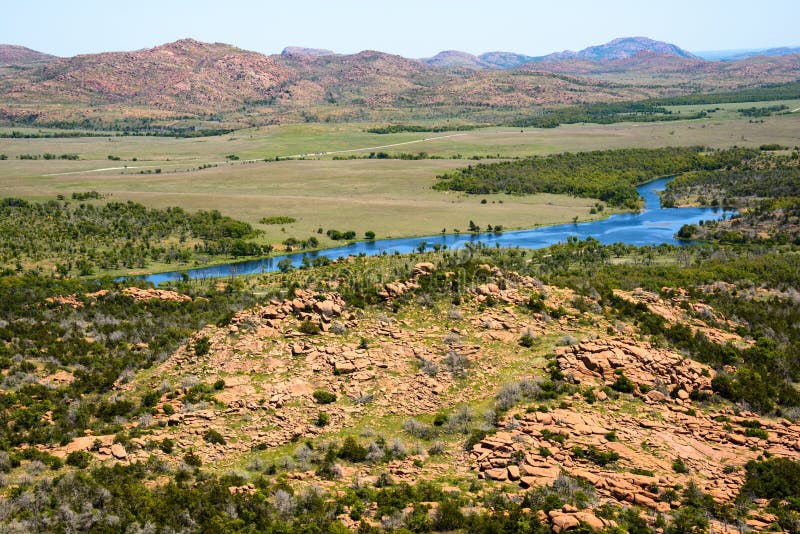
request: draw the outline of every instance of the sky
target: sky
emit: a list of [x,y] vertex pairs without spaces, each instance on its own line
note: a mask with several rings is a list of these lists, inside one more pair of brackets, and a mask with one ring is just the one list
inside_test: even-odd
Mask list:
[[222,42],[267,54],[278,53],[287,45],[326,48],[342,54],[371,49],[413,57],[429,57],[442,50],[461,50],[475,54],[498,50],[540,55],[563,50],[577,50],[622,36],[644,36],[673,43],[692,51],[762,48],[800,45],[800,2],[796,0],[674,0],[649,4],[646,0],[547,1],[529,0],[406,0],[393,2],[354,0],[262,0],[139,0],[132,2],[101,0],[27,0],[8,2],[0,11],[0,43],[19,45],[60,56],[107,51],[138,50],[188,37],[209,42]]

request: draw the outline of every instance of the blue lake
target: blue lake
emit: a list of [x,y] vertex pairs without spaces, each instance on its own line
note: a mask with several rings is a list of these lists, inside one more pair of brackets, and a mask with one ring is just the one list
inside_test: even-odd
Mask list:
[[179,280],[183,272],[193,279],[216,278],[276,271],[278,262],[284,258],[289,258],[294,266],[301,266],[304,257],[315,257],[322,256],[334,259],[351,255],[377,255],[383,253],[411,253],[424,241],[430,250],[435,244],[446,245],[448,249],[461,249],[468,243],[480,242],[493,246],[497,244],[503,247],[517,247],[535,249],[566,241],[569,236],[576,236],[580,239],[592,237],[605,244],[620,242],[640,246],[666,243],[681,244],[673,237],[682,225],[717,218],[720,213],[717,208],[661,208],[657,192],[663,190],[670,178],[663,178],[648,183],[637,188],[645,201],[645,208],[637,213],[616,214],[602,220],[574,224],[569,223],[494,234],[435,235],[424,237],[377,240],[370,242],[360,242],[316,252],[303,252],[282,256],[179,271],[160,273],[139,277],[157,285],[161,282]]

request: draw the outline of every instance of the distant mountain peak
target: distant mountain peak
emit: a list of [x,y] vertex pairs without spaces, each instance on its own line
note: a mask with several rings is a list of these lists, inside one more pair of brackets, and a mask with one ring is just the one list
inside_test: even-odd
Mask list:
[[455,50],[445,50],[430,58],[426,58],[422,60],[425,64],[433,67],[452,68],[472,68],[479,69],[492,67],[483,61],[478,57],[472,54],[466,52]]
[[512,69],[536,60],[536,57],[512,52],[494,51],[482,54],[478,56],[480,60],[494,68],[501,69]]
[[567,55],[569,59],[582,59],[596,61],[606,61],[631,58],[640,52],[654,52],[659,54],[675,56],[690,59],[697,59],[693,54],[673,44],[655,40],[647,37],[635,36],[616,38],[604,44],[588,47],[576,53],[564,52],[557,54],[559,59],[566,59],[562,56]]
[[281,55],[291,55],[314,56],[319,56],[336,55],[333,51],[327,49],[311,48],[296,46],[287,46],[282,50]]

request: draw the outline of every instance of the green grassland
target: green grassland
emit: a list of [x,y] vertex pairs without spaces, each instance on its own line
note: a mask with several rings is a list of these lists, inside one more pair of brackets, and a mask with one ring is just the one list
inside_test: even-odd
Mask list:
[[[736,117],[735,108],[748,107],[746,103],[717,105],[731,111],[699,120],[662,123],[574,124],[551,129],[484,128],[465,132],[373,134],[365,131],[375,123],[280,125],[243,130],[220,136],[186,139],[128,136],[72,138],[0,139],[0,152],[9,158],[0,162],[0,196],[16,196],[38,200],[53,199],[60,193],[68,198],[72,192],[95,190],[115,201],[133,200],[151,207],[180,206],[188,210],[215,209],[264,231],[261,241],[278,245],[290,236],[302,240],[314,235],[322,248],[335,244],[317,229],[353,230],[360,237],[370,229],[379,238],[424,235],[465,230],[471,219],[483,227],[488,224],[519,228],[590,218],[594,200],[552,195],[513,196],[499,195],[475,196],[432,190],[437,175],[474,163],[470,158],[524,157],[529,155],[617,148],[703,145],[708,147],[755,146],[771,142],[793,147],[800,144],[800,114],[775,115],[754,121]],[[336,157],[367,157],[373,152],[392,154],[425,152],[431,159],[416,160],[380,159],[332,160]],[[17,159],[22,154],[77,154],[80,159]],[[297,221],[284,225],[263,225],[258,222],[268,216],[291,216]],[[304,155],[303,160],[269,161],[263,159]]]

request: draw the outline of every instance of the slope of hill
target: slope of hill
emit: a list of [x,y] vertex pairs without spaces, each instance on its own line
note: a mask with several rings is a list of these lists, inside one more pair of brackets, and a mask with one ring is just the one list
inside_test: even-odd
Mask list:
[[430,58],[426,58],[422,60],[425,64],[433,67],[452,68],[463,68],[482,69],[492,67],[480,58],[466,52],[451,50],[441,52]]
[[514,69],[537,59],[536,57],[526,55],[512,52],[494,51],[496,52],[489,52],[479,55],[479,59],[493,68],[506,69]]
[[642,51],[630,57],[606,61],[594,61],[579,59],[553,60],[529,63],[523,66],[520,70],[557,73],[640,86],[661,87],[665,92],[670,90],[686,94],[690,86],[693,92],[711,92],[760,86],[766,83],[787,83],[797,80],[800,67],[800,55],[792,55],[768,57],[761,56],[731,62],[707,61],[696,58],[688,58],[654,52]]
[[[371,527],[370,531],[520,532],[520,525],[535,525],[533,532],[650,532],[665,525],[674,532],[734,532],[729,525],[743,523],[757,532],[797,523],[798,511],[770,498],[798,499],[800,415],[792,404],[774,405],[774,400],[796,401],[796,296],[797,256],[730,251],[702,262],[677,263],[673,252],[653,248],[624,250],[611,262],[613,247],[570,241],[543,251],[496,250],[477,246],[468,257],[446,251],[411,256],[354,258],[318,268],[231,281],[185,284],[167,290],[9,274],[2,288],[8,347],[26,358],[7,359],[4,380],[8,393],[0,415],[14,423],[2,426],[3,475],[10,498],[0,521],[20,531],[85,531],[86,494],[98,495],[91,521],[127,531],[146,521],[197,531],[231,531],[283,521],[295,526],[341,522],[332,533]],[[476,528],[506,518],[506,528]],[[638,259],[644,250],[655,256],[653,266]],[[757,469],[772,485],[759,487]],[[703,253],[686,247],[690,261]]]
[[56,56],[40,52],[21,46],[5,44],[0,44],[0,66],[19,65],[26,65],[54,60]]
[[574,57],[578,59],[584,59],[596,61],[604,61],[624,59],[632,57],[641,52],[653,52],[666,55],[672,55],[684,58],[693,58],[697,57],[673,44],[658,41],[644,37],[626,37],[624,38],[618,38],[602,45],[591,46],[576,53]]
[[49,97],[81,102],[141,104],[161,109],[168,109],[178,107],[191,109],[237,102],[247,99],[264,99],[277,84],[288,79],[291,73],[282,67],[273,59],[254,52],[245,51],[226,44],[208,44],[189,39],[185,39],[150,49],[132,52],[117,52],[77,56],[48,63],[35,71],[30,80],[15,87],[7,96],[12,99]]
[[[376,51],[365,51],[351,55],[316,55],[288,53],[269,57],[221,43],[209,44],[187,39],[141,51],[76,56],[0,77],[0,117],[17,122],[83,124],[87,127],[127,120],[224,118],[234,124],[258,124],[287,120],[319,120],[324,116],[335,120],[364,119],[409,109],[423,118],[432,111],[423,106],[435,105],[437,115],[451,117],[473,106],[491,114],[498,105],[507,110],[529,105],[606,101],[655,95],[651,91],[580,80],[568,80],[551,74],[511,72],[480,68],[436,68],[419,61]],[[448,53],[440,56],[439,63],[462,64],[466,55]],[[467,55],[467,63],[482,65],[479,59]]]
[[371,50],[349,55],[332,55],[323,50],[287,47],[282,54],[269,56],[219,43],[205,43],[187,39],[145,50],[84,55],[20,67],[0,69],[0,118],[14,123],[95,128],[120,126],[143,129],[159,121],[196,121],[230,128],[287,121],[400,120],[407,117],[416,120],[462,117],[479,122],[502,122],[504,117],[531,106],[611,102],[795,81],[800,63],[800,55],[761,57],[731,62],[711,62],[692,57],[673,45],[640,38],[627,38],[575,53],[557,53],[514,69],[503,69],[532,58],[508,53],[485,53],[486,60],[462,52],[446,51],[424,62]]

